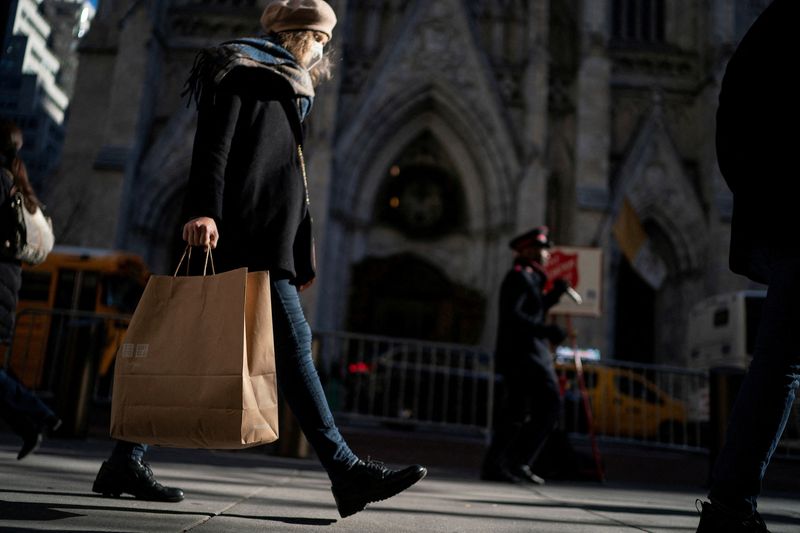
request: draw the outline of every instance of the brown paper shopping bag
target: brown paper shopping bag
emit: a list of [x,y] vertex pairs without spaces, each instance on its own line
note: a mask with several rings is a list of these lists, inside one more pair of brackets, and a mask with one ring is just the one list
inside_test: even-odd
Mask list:
[[269,278],[267,271],[250,273],[244,268],[216,275],[179,277],[171,276],[151,276],[117,355],[112,402],[111,437],[126,441],[185,448],[234,449],[253,446],[274,441],[278,438],[277,398]]

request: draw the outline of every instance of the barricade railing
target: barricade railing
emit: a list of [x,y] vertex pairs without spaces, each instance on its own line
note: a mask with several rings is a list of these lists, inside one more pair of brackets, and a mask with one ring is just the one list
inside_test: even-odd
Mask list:
[[111,399],[114,359],[130,320],[130,315],[107,314],[73,310],[26,308],[17,313],[12,341],[5,355],[4,365],[28,387],[43,397],[52,399],[55,408],[60,411],[66,408],[75,408],[71,404],[78,397],[89,398],[98,403],[108,403]]
[[[481,347],[342,332],[317,332],[314,336],[315,356],[331,407],[339,420],[476,435],[487,439],[491,433],[496,385],[493,354]],[[709,448],[709,381],[707,372],[673,367],[613,361],[584,361],[583,372],[596,435],[600,441],[625,442],[665,448],[703,451]],[[113,382],[113,362],[131,316],[68,310],[26,309],[18,312],[14,336],[3,363],[27,386],[52,401],[56,409],[86,410],[87,397],[94,405],[110,404]],[[586,414],[576,380],[574,363],[568,359],[555,363],[563,397],[561,427],[570,433],[587,434]],[[776,456],[800,458],[800,399],[795,404]],[[77,413],[78,426],[86,413]]]
[[442,431],[473,432],[487,437],[491,431],[494,388],[494,369],[492,355],[479,347],[340,332],[317,332],[315,336],[315,351],[332,408],[339,419],[378,422],[398,426],[428,428]]
[[[704,437],[708,419],[707,376],[705,372],[665,366],[609,361],[584,361],[583,368],[585,381],[590,402],[595,432],[601,440],[652,444],[660,447],[690,449],[701,449],[705,447]],[[574,365],[569,361],[559,361],[556,366],[562,387],[564,415],[562,419],[563,427],[571,432],[584,433],[588,430],[585,413],[574,377]]]
[[[491,433],[495,383],[493,378],[494,364],[492,353],[478,347],[341,332],[317,332],[315,336],[315,349],[330,403],[338,419],[378,423],[401,427],[421,427],[444,431],[476,432],[487,437]],[[601,442],[622,442],[675,450],[706,451],[709,445],[709,389],[707,372],[676,367],[615,361],[584,361],[583,370],[596,435]],[[563,397],[561,427],[572,434],[588,434],[587,418],[576,380],[574,362],[560,359],[555,365]],[[777,451],[778,456],[800,456],[800,419],[796,404],[787,431]]]

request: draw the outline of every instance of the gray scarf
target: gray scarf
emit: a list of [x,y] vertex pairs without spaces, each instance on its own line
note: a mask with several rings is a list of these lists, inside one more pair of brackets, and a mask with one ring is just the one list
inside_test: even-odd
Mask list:
[[268,38],[246,38],[225,42],[218,46],[201,51],[197,55],[189,77],[180,96],[189,96],[189,102],[194,99],[198,106],[203,92],[210,82],[212,88],[217,86],[234,68],[240,67],[265,69],[279,75],[288,82],[295,95],[295,103],[301,122],[305,119],[312,107],[315,93],[308,70],[298,64],[294,56],[287,50]]

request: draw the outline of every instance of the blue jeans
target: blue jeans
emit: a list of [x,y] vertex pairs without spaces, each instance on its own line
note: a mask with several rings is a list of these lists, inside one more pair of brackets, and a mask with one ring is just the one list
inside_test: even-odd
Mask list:
[[752,362],[736,400],[729,424],[726,441],[714,467],[709,498],[745,512],[755,511],[762,481],[771,458],[782,435],[793,404],[800,379],[800,349],[797,344],[797,333],[800,326],[800,259],[783,259],[772,261],[768,293],[764,306]]
[[37,431],[44,427],[50,419],[55,419],[56,414],[32,392],[7,373],[4,369],[0,368],[0,414],[8,423],[14,431],[20,434],[31,430]]
[[[358,457],[350,450],[335,423],[312,359],[311,343],[312,339],[311,331],[301,307],[297,289],[286,280],[271,280],[271,296],[277,379],[282,394],[298,421],[304,434],[314,449],[322,465],[334,482],[358,461]],[[112,453],[112,459],[141,458],[146,450],[146,445],[119,441]]]

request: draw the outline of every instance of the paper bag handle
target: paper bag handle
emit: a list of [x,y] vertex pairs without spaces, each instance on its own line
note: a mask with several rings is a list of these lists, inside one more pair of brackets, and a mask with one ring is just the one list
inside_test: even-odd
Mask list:
[[[176,277],[180,268],[183,263],[184,259],[186,259],[186,275],[189,275],[189,268],[191,257],[192,245],[187,245],[172,277]],[[210,246],[206,248],[206,252],[203,272],[203,276],[206,276],[209,258],[211,262],[212,276],[216,274],[211,248]]]

